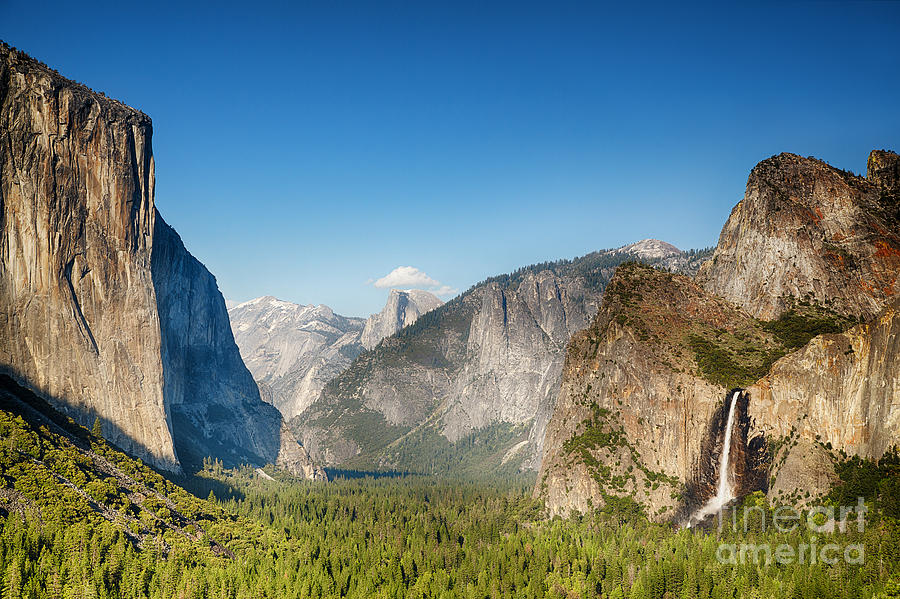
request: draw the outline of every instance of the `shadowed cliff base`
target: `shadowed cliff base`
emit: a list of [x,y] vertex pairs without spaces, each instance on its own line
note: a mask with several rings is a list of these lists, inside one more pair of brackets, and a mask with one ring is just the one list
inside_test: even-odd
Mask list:
[[[156,470],[170,474],[180,474],[182,470],[179,462],[168,462],[153,455],[152,449],[144,445],[125,431],[114,421],[101,415],[95,409],[70,406],[65,400],[53,396],[36,387],[26,378],[8,366],[0,366],[0,390],[4,391],[35,410],[43,417],[48,418],[72,434],[77,434],[82,428],[91,429],[99,422],[103,438],[111,445],[123,452],[140,459]],[[51,408],[46,411],[45,406]]]

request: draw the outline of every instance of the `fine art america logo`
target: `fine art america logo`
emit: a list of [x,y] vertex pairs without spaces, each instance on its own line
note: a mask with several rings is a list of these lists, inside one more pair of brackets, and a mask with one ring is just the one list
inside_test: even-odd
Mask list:
[[[716,558],[720,563],[729,564],[755,563],[760,564],[820,564],[833,565],[842,560],[850,565],[862,565],[865,560],[864,544],[860,543],[840,543],[842,536],[855,529],[859,533],[864,533],[866,508],[864,501],[860,496],[856,506],[817,506],[805,511],[801,511],[791,506],[780,506],[770,513],[761,507],[753,506],[730,510],[726,508],[720,513],[718,525],[721,533],[730,523],[731,531],[749,533],[752,529],[761,532],[772,530],[785,534],[800,533],[795,543],[721,543],[717,549]],[[804,528],[810,532],[806,535],[802,534]]]

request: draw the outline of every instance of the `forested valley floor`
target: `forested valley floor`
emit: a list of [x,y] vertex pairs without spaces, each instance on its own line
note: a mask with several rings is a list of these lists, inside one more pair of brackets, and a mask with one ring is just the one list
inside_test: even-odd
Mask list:
[[[0,394],[0,568],[2,599],[59,597],[82,598],[505,597],[718,598],[728,597],[857,598],[900,596],[899,460],[893,453],[879,463],[857,461],[841,467],[842,484],[825,501],[840,505],[862,495],[870,508],[863,531],[851,525],[845,533],[816,533],[803,526],[785,534],[770,527],[773,508],[760,493],[743,500],[756,508],[738,530],[681,530],[646,520],[637,505],[627,500],[582,517],[545,519],[541,503],[532,497],[533,477],[475,480],[413,476],[355,477],[336,472],[329,483],[297,481],[268,469],[276,480],[265,480],[252,468],[229,470],[212,461],[197,475],[170,480],[116,450],[96,434],[75,424],[25,392],[10,389]],[[863,545],[863,563],[769,563],[753,561],[721,563],[720,544]]]

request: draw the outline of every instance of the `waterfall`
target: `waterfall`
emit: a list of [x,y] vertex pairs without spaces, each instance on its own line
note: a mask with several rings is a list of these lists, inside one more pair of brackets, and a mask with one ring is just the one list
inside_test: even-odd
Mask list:
[[741,391],[737,390],[732,394],[725,428],[722,452],[720,457],[718,473],[718,482],[716,495],[712,498],[689,519],[688,527],[699,522],[711,515],[719,513],[725,505],[729,503],[735,497],[730,475],[730,459],[733,423],[735,408]]

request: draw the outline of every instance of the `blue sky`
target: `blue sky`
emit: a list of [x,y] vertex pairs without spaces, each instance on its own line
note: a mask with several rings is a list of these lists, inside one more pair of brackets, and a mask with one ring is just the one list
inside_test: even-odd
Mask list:
[[140,109],[153,117],[158,207],[192,252],[214,272],[226,297],[242,300],[266,294],[301,303],[324,303],[347,315],[364,315],[380,309],[388,290],[374,283],[398,267],[409,265],[440,285],[461,290],[486,277],[527,265],[656,236],[684,248],[713,245],[755,162],[782,151],[818,156],[839,167],[863,173],[870,149],[900,147],[900,2],[809,2],[745,6],[641,4],[634,8],[579,4],[381,2],[375,3],[110,3],[0,0],[0,37],[70,77]]

